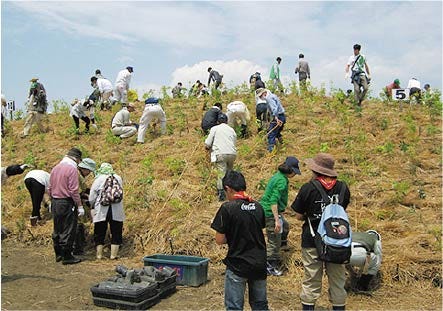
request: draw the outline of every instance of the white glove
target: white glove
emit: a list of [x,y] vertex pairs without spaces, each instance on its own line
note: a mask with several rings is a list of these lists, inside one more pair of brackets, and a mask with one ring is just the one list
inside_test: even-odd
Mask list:
[[95,209],[91,209],[90,211],[91,219],[94,219],[95,215],[96,217],[97,211]]
[[24,164],[19,167],[23,170],[25,170],[27,168],[33,168],[33,166],[29,164],[25,164],[27,163]]
[[78,209],[78,216],[80,217],[85,215],[85,211],[83,207],[81,205]]

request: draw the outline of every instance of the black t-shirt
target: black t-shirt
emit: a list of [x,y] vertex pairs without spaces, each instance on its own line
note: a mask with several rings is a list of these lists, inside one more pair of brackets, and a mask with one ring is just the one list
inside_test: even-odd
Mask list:
[[[294,211],[300,214],[304,215],[310,219],[314,232],[317,230],[324,207],[330,202],[323,202],[323,200],[320,193],[311,182],[310,182],[303,185],[300,190],[291,206]],[[343,200],[340,197],[340,204],[346,209],[350,201],[350,192],[348,187],[344,182],[338,181],[330,191],[324,189],[329,196],[340,193],[342,186],[346,187]],[[301,243],[303,248],[309,248],[316,247],[310,231],[309,225],[306,219],[303,225],[302,230],[302,236]]]
[[215,230],[219,233],[225,234],[229,248],[227,256],[223,261],[229,269],[239,276],[250,279],[259,280],[266,278],[266,245],[262,229],[265,227],[265,218],[262,206],[256,201],[250,202],[243,199],[239,199],[223,203],[217,212],[211,226]]

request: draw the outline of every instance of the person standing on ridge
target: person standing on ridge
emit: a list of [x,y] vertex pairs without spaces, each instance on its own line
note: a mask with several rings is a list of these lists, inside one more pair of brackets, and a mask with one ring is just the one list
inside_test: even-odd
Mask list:
[[270,78],[273,82],[275,92],[276,91],[278,90],[283,93],[284,91],[284,89],[280,79],[280,70],[279,66],[282,60],[281,57],[277,57],[276,60],[276,61],[271,68],[270,74]]
[[295,69],[295,74],[299,73],[298,74],[299,76],[299,80],[300,90],[302,91],[306,91],[307,85],[306,86],[307,80],[308,79],[310,79],[310,69],[309,64],[304,58],[304,54],[300,53],[299,56],[299,61],[298,65]]
[[27,107],[27,116],[25,120],[24,128],[23,133],[21,136],[23,138],[28,136],[30,132],[32,125],[36,124],[42,134],[46,131],[42,124],[42,120],[47,110],[47,104],[46,91],[42,83],[38,82],[39,78],[33,78],[30,80],[31,86],[29,92],[28,102]]
[[128,101],[128,92],[130,85],[132,75],[133,71],[133,67],[129,66],[119,72],[116,79],[115,84],[115,92],[114,96],[116,101],[118,101],[122,104],[126,104]]
[[369,83],[371,78],[368,63],[367,65],[366,57],[360,53],[361,47],[359,44],[355,44],[353,47],[354,54],[350,56],[345,68],[346,75],[344,76],[347,78],[351,77],[351,82],[354,86],[354,94],[356,103],[360,108],[362,103],[369,88]]
[[208,84],[207,82],[208,89],[210,86],[211,81],[214,81],[214,88],[217,90],[221,83],[222,83],[223,75],[222,75],[217,71],[210,67],[206,70],[209,72]]

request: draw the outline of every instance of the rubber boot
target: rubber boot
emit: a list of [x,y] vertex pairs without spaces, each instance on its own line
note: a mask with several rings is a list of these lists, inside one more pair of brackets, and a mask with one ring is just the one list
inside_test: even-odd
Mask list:
[[97,245],[96,248],[96,258],[99,260],[103,258],[103,251],[104,245]]
[[73,248],[73,254],[76,255],[83,255],[84,253],[84,247],[86,243],[85,230],[85,228],[84,224],[78,222],[76,230],[74,243]]
[[302,302],[302,309],[303,311],[305,310],[309,311],[307,310],[314,310],[315,306],[316,305],[311,305],[303,304]]
[[110,259],[117,259],[118,257],[119,245],[117,245],[111,244],[111,252]]
[[37,226],[38,216],[31,216],[30,219],[31,226],[33,227]]
[[62,261],[63,257],[61,248],[57,246],[54,246],[54,250],[56,258],[56,262],[58,262]]
[[345,305],[341,306],[332,306],[333,310],[342,311],[346,310],[345,309]]

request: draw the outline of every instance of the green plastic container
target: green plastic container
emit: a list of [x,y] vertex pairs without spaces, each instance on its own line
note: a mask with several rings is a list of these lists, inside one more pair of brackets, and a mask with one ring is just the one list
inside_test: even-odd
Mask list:
[[207,281],[208,267],[209,258],[193,256],[177,255],[172,255],[157,254],[149,256],[144,256],[143,261],[145,266],[154,266],[155,268],[162,269],[162,267],[167,266],[177,271],[177,284],[180,285],[199,286]]

